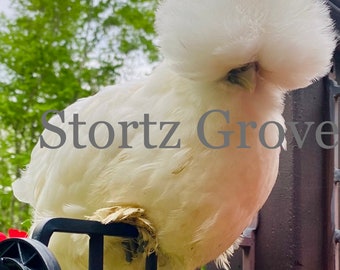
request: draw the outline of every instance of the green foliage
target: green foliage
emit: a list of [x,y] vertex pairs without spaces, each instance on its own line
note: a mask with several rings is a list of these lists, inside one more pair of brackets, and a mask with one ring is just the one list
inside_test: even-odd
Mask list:
[[27,229],[30,224],[30,210],[28,206],[19,202],[12,197],[11,182],[20,176],[20,171],[29,161],[30,152],[37,141],[38,135],[42,131],[41,116],[46,110],[53,109],[60,110],[72,103],[77,99],[92,94],[102,86],[114,83],[118,75],[118,68],[124,64],[125,55],[133,50],[142,50],[152,62],[157,60],[158,56],[156,48],[153,43],[154,35],[153,23],[156,0],[95,0],[12,0],[17,15],[12,19],[0,16],[0,133],[1,137],[0,150],[0,231],[6,232],[9,227],[15,227],[21,229]]

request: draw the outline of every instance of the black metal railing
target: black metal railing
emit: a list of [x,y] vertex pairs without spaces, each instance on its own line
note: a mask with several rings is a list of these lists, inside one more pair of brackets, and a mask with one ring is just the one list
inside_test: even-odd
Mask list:
[[[53,218],[40,223],[35,229],[32,235],[32,238],[37,240],[47,246],[53,233],[61,232],[65,233],[86,234],[90,237],[89,244],[89,270],[102,270],[103,268],[104,236],[112,236],[126,238],[138,238],[138,231],[136,227],[132,225],[124,223],[115,223],[103,224],[96,221],[61,218]],[[155,253],[153,253],[146,257],[145,268],[147,270],[157,270],[157,257]]]

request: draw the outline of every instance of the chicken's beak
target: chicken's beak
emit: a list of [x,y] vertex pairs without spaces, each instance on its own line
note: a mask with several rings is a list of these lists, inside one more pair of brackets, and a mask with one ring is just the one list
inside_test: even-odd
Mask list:
[[251,93],[253,93],[256,87],[256,73],[257,73],[255,65],[245,71],[239,74],[239,84],[242,88]]
[[256,87],[257,68],[257,64],[255,63],[250,63],[246,65],[236,69],[231,70],[228,74],[227,79],[230,83],[239,85],[240,87],[250,93],[253,93]]

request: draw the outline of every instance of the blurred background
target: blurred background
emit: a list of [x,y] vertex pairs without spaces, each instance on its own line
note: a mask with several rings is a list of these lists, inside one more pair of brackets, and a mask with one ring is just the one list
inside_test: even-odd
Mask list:
[[159,58],[155,42],[155,32],[153,26],[156,0],[40,0],[1,0],[0,7],[0,170],[0,231],[5,232],[11,227],[26,230],[30,227],[30,210],[28,206],[17,201],[13,196],[11,186],[12,181],[18,178],[30,158],[30,153],[42,130],[41,117],[44,112],[51,109],[61,110],[78,99],[93,94],[105,86],[143,77],[150,72]]

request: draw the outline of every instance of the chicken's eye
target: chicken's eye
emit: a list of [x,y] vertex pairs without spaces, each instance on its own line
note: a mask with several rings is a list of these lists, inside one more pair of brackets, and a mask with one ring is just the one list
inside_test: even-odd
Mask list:
[[256,63],[249,63],[245,65],[238,68],[233,69],[227,73],[226,80],[232,83],[238,83],[238,79],[237,79],[242,73],[247,71],[253,68],[254,68],[256,72],[258,69],[258,67]]
[[226,81],[232,84],[234,84],[238,85],[247,90],[253,90],[253,89],[255,85],[256,81],[255,77],[258,70],[258,64],[255,62],[250,62],[252,63],[247,63],[247,64],[229,71],[225,78]]

